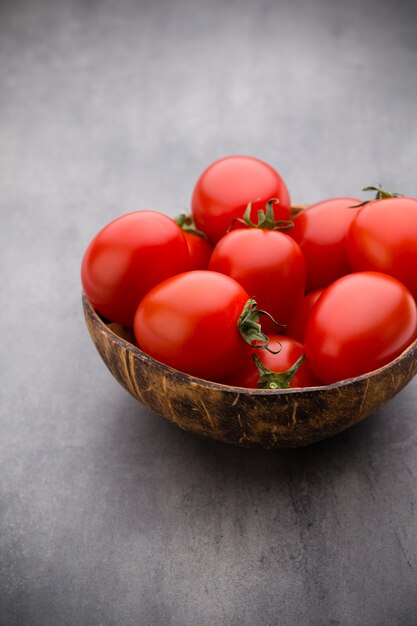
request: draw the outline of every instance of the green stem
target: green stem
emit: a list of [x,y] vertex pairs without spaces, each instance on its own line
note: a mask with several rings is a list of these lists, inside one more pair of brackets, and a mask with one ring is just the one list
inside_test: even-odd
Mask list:
[[259,371],[259,376],[258,387],[262,389],[284,389],[289,388],[292,381],[296,373],[305,359],[305,354],[301,355],[297,361],[287,370],[284,372],[275,372],[270,370],[264,366],[256,354],[253,354],[252,357]]
[[261,315],[265,315],[275,323],[278,327],[282,328],[286,325],[279,324],[268,312],[258,309],[255,299],[252,298],[247,301],[239,318],[237,325],[240,333],[245,342],[254,348],[261,349],[265,349],[274,354],[280,351],[274,351],[269,348],[269,338],[263,331],[259,319]]
[[242,218],[235,218],[227,231],[230,231],[234,223],[238,222],[250,228],[256,228],[266,230],[288,230],[294,226],[294,222],[291,220],[275,220],[273,206],[280,201],[274,197],[266,203],[265,210],[259,209],[257,213],[257,223],[251,221],[252,202],[249,202],[244,213]]
[[203,239],[208,239],[208,236],[204,232],[197,229],[195,225],[194,221],[191,215],[186,215],[185,213],[181,213],[175,220],[177,224],[184,232],[188,232],[199,236],[205,238]]
[[374,200],[378,200],[392,198],[403,197],[403,195],[398,193],[389,192],[389,191],[385,189],[378,183],[378,184],[365,187],[361,190],[366,192],[371,191],[376,192],[375,198],[372,200],[367,200],[359,204],[355,205],[349,208],[358,208],[363,206]]

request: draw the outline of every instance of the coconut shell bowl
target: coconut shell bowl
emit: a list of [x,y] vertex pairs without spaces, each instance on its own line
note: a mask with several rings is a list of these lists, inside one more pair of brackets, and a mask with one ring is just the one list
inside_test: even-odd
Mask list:
[[176,370],[153,359],[136,346],[131,329],[114,324],[108,324],[98,315],[84,294],[83,303],[86,322],[91,337],[98,351],[109,370],[122,386],[139,401],[156,413],[185,430],[227,443],[250,447],[276,448],[304,446],[332,436],[348,428],[371,414],[399,392],[417,373],[417,340],[412,344],[397,358],[383,367],[370,373],[325,386],[302,389],[260,390],[232,387],[199,379]]

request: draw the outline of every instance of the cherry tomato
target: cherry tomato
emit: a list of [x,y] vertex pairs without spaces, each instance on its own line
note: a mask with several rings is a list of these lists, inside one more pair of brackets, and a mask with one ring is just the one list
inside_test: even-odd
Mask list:
[[197,228],[205,232],[214,244],[227,232],[235,218],[241,218],[248,204],[252,202],[252,216],[256,215],[258,209],[263,209],[268,200],[275,198],[280,201],[274,207],[275,220],[288,220],[290,215],[290,197],[286,186],[283,180],[276,170],[266,163],[258,159],[247,156],[231,156],[219,160],[210,165],[200,176],[195,186],[192,197],[192,212]]
[[195,233],[189,232],[184,233],[186,239],[190,256],[190,270],[203,270],[208,268],[209,263],[213,248],[208,240]]
[[307,292],[326,286],[338,278],[351,272],[345,244],[345,238],[348,229],[359,209],[350,207],[359,204],[359,200],[345,197],[326,200],[313,205],[299,212],[294,219],[294,227],[288,233],[298,242],[306,259],[307,275]]
[[133,317],[139,302],[149,290],[164,279],[189,269],[189,254],[186,240],[181,230],[169,216],[153,211],[138,211],[121,216],[107,225],[93,238],[86,251],[82,260],[81,275],[84,291],[95,309],[108,320],[124,325],[133,325]]
[[249,299],[247,292],[232,278],[215,272],[205,271],[191,271],[170,278],[156,286],[143,298],[137,310],[134,321],[134,333],[139,346],[153,358],[186,373],[209,380],[217,380],[239,368],[243,360],[249,356],[253,348],[244,341],[241,332],[242,313]]
[[[266,310],[279,324],[286,324],[297,307],[303,296],[305,285],[305,262],[301,251],[297,243],[286,234],[278,231],[250,228],[236,230],[229,233],[220,240],[215,247],[209,265],[210,270],[220,272],[234,278],[256,301],[260,309]],[[263,329],[267,332],[276,331],[276,324],[265,318],[263,322]]]
[[401,197],[376,200],[368,203],[360,209],[352,223],[347,235],[347,249],[351,265],[354,270],[373,270],[383,272],[395,277],[406,285],[416,299],[417,297],[417,199]]
[[202,270],[207,269],[213,248],[207,237],[203,232],[196,229],[192,217],[182,214],[176,219],[176,222],[183,231],[186,239],[190,256],[190,270]]
[[[269,348],[273,351],[279,351],[275,354],[267,350],[258,350],[256,353],[263,366],[272,372],[283,373],[290,369],[304,353],[304,348],[302,344],[290,338],[283,335],[269,335]],[[249,358],[239,370],[221,382],[228,385],[249,388],[258,388],[260,373],[253,359]],[[290,388],[318,386],[320,383],[316,377],[311,371],[307,362],[303,361],[291,380],[288,385]]]
[[318,289],[306,294],[301,301],[295,312],[287,324],[285,331],[286,335],[302,343],[304,342],[305,332],[309,316],[312,308],[324,289]]
[[406,287],[396,279],[385,274],[374,272],[358,272],[343,277],[337,280],[324,291],[312,309],[307,326],[305,340],[305,350],[311,369],[323,383],[328,384],[375,370],[396,358],[417,336],[417,310],[415,301]]

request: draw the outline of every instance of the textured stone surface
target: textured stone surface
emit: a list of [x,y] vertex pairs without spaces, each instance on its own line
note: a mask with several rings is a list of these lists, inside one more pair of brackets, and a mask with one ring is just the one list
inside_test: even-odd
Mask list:
[[187,207],[193,183],[204,166],[217,157],[233,153],[254,154],[274,164],[286,178],[295,202],[358,192],[363,185],[379,181],[397,191],[416,196],[417,15],[414,2],[303,0],[239,2],[146,1],[4,0],[0,5],[0,258],[2,297],[0,484],[0,623],[7,625],[111,625],[192,626],[196,624],[250,626],[415,626],[417,610],[416,476],[417,472],[416,379],[374,416],[337,437],[304,449],[273,452],[240,449],[190,435],[143,409],[108,373],[90,342],[80,303],[79,261],[88,240],[107,221],[124,211],[157,207],[172,215]]

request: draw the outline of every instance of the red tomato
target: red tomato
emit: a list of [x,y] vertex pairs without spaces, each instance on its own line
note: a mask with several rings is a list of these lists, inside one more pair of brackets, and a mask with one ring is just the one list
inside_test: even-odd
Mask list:
[[345,238],[348,229],[359,209],[350,207],[359,204],[359,200],[352,198],[336,198],[323,201],[313,205],[299,212],[294,219],[294,226],[288,233],[298,242],[306,259],[307,275],[307,285],[306,289],[308,292],[328,285],[338,278],[351,272],[345,244]]
[[198,377],[210,380],[217,380],[239,368],[243,360],[249,356],[252,349],[242,338],[240,329],[242,312],[249,299],[247,292],[235,281],[231,278],[215,272],[203,271],[191,271],[168,279],[155,287],[143,298],[137,310],[134,321],[134,333],[139,346],[153,358],[179,370]]
[[373,270],[383,272],[395,277],[406,285],[416,299],[417,297],[417,199],[400,197],[377,200],[368,203],[359,210],[348,232],[347,239],[347,249],[351,265],[354,270]]
[[276,170],[266,163],[258,159],[247,156],[231,156],[219,160],[210,165],[200,176],[193,191],[192,200],[192,212],[197,228],[205,232],[214,244],[227,232],[235,218],[241,218],[248,204],[252,203],[251,217],[256,216],[258,209],[264,209],[266,202],[272,198],[280,200],[274,207],[275,220],[288,220],[290,216],[290,197],[286,186],[283,180]]
[[[260,350],[256,351],[257,355],[263,366],[272,372],[283,373],[290,369],[304,353],[304,348],[302,344],[288,337],[281,335],[269,335],[269,348],[274,351],[280,350],[275,354],[265,350]],[[252,388],[258,388],[260,373],[252,358],[246,361],[244,367],[222,381],[224,384],[241,387]],[[303,361],[291,380],[287,385],[283,384],[272,376],[269,382],[269,388],[305,387],[317,386],[321,384],[311,371],[307,362]]]
[[417,310],[415,301],[405,286],[396,279],[378,272],[358,272],[340,278],[325,290],[312,309],[307,326],[305,341],[305,350],[311,369],[323,383],[328,384],[375,370],[396,358],[417,336]]
[[176,219],[176,222],[183,231],[186,239],[190,256],[190,270],[202,270],[207,269],[213,249],[205,233],[196,229],[192,217],[182,214]]
[[[305,262],[301,251],[297,243],[287,235],[279,231],[251,228],[232,231],[223,237],[216,245],[208,269],[226,274],[240,283],[250,296],[255,298],[260,309],[264,309],[270,314],[281,324],[286,324],[294,312],[302,298],[305,286]],[[266,318],[263,322],[263,329],[267,332],[273,332],[278,327]]]
[[302,343],[304,342],[305,332],[308,320],[311,310],[315,303],[322,293],[324,289],[317,289],[305,295],[301,301],[294,314],[289,321],[285,329],[286,335]]
[[209,263],[213,248],[209,241],[198,234],[190,232],[184,232],[187,243],[190,256],[190,270],[203,270],[208,268]]
[[82,262],[81,275],[84,291],[95,309],[108,320],[124,325],[133,325],[133,317],[139,302],[149,290],[164,279],[189,269],[189,253],[185,238],[181,230],[169,216],[153,211],[138,211],[121,216],[107,225],[93,238],[84,255]]

